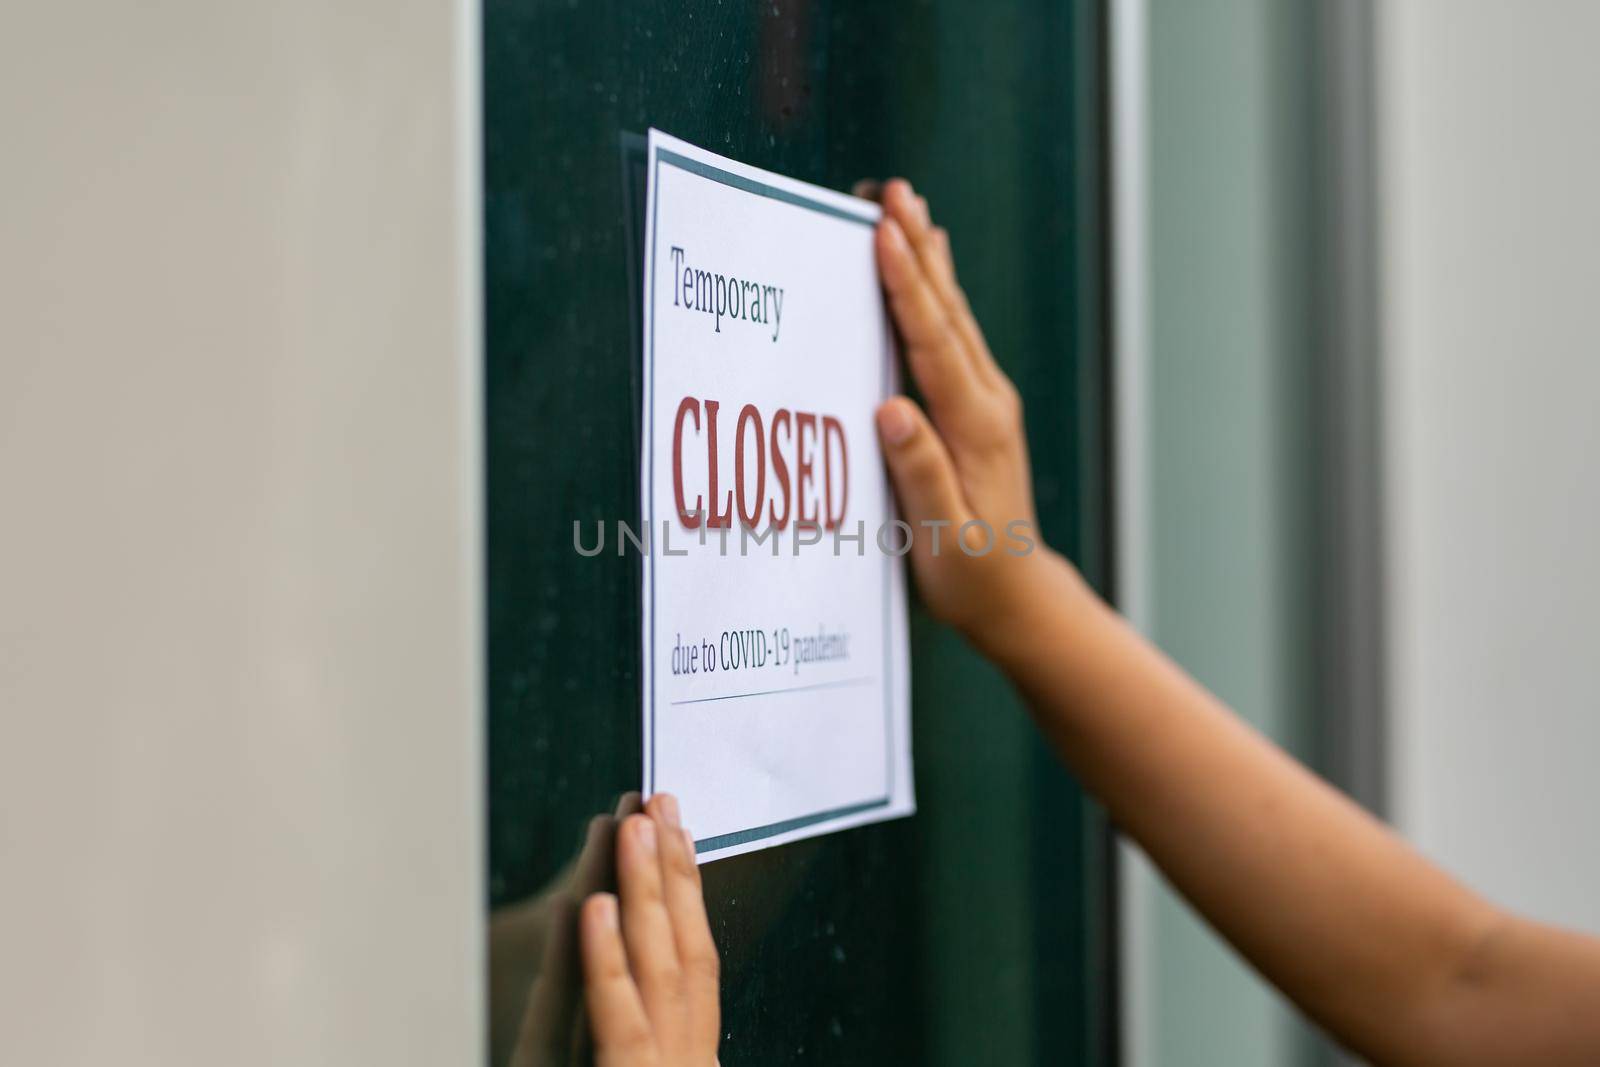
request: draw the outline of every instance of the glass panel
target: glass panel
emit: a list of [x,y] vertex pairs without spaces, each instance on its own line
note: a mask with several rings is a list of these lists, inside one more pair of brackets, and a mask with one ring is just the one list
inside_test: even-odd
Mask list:
[[[1040,518],[1047,537],[1095,578],[1104,573],[1103,355],[1098,4],[1028,2],[1000,7],[938,0],[903,14],[794,0],[717,6],[496,0],[485,6],[489,747],[489,836],[493,1061],[504,1064],[522,1034],[524,1063],[568,1063],[580,1043],[569,899],[608,878],[604,814],[640,779],[638,561],[576,555],[571,523],[636,517],[638,496],[637,224],[627,138],[652,125],[741,160],[842,189],[861,176],[909,175],[951,232],[965,284],[998,356],[1027,399]],[[1049,757],[1004,679],[913,606],[913,700],[918,816],[710,864],[704,869],[709,907],[724,962],[724,1064],[928,1064],[1106,1062],[1111,1002],[1107,832],[1102,819]]]

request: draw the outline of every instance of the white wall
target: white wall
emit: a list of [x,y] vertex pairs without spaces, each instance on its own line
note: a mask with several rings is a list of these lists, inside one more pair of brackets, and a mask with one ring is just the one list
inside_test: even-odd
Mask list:
[[453,0],[397,5],[374,0],[180,0],[176,2],[7,5],[0,35],[0,685],[0,1061],[9,1064],[460,1064],[477,1060],[481,1025],[480,757],[476,4]]
[[1424,850],[1494,898],[1542,917],[1600,932],[1600,673],[1600,417],[1600,127],[1593,112],[1600,95],[1600,5],[1588,0],[1407,0],[1380,5],[1382,166],[1385,232],[1386,410],[1393,743],[1392,790],[1400,825]]

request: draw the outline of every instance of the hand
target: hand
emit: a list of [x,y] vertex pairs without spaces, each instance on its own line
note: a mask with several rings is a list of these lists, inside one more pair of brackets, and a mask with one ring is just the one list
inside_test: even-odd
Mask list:
[[718,958],[708,923],[691,836],[680,825],[677,801],[669,794],[656,794],[646,805],[647,814],[630,816],[620,827],[617,853],[619,897],[604,892],[589,896],[582,909],[581,930],[586,1002],[593,1032],[596,1067],[715,1067],[720,1025]]
[[913,528],[912,564],[923,600],[933,616],[958,628],[981,649],[993,653],[993,640],[1008,627],[995,624],[1037,594],[1041,569],[1060,569],[1065,565],[1039,543],[1019,392],[996,364],[956,278],[947,232],[932,224],[927,204],[903,179],[892,179],[882,189],[883,216],[875,240],[879,270],[910,371],[928,406],[927,417],[908,397],[893,397],[878,409],[878,431],[904,520]]
[[490,1064],[514,1067],[555,1067],[588,1061],[588,1025],[582,1009],[578,932],[578,905],[594,892],[613,882],[617,830],[624,818],[643,810],[639,792],[624,793],[614,811],[590,818],[579,854],[538,893],[520,902],[495,909],[489,920]]

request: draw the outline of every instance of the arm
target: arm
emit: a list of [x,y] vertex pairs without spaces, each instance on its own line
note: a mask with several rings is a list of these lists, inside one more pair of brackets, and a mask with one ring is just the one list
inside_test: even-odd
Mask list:
[[[1198,910],[1271,981],[1348,1045],[1378,1060],[1397,1063],[1593,1063],[1600,1059],[1600,942],[1519,920],[1493,907],[1433,867],[1377,822],[1248,727],[1121,621],[1061,558],[1043,549],[1024,556],[934,553],[921,536],[911,551],[919,589],[931,613],[958,628],[1013,678],[1053,747]],[[879,412],[880,435],[907,521],[981,519],[1000,531],[1013,519],[1034,520],[1018,394],[996,365],[956,281],[947,238],[905,182],[888,184],[877,244],[880,268],[911,371],[928,404],[927,416],[906,398],[891,399]]]

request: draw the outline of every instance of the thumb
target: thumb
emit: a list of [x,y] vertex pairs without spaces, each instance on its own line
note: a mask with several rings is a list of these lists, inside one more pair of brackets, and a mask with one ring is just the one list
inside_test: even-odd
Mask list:
[[877,411],[877,425],[886,461],[905,520],[915,528],[924,520],[947,520],[957,529],[969,518],[952,459],[948,451],[922,411],[909,398],[898,396],[887,400]]

